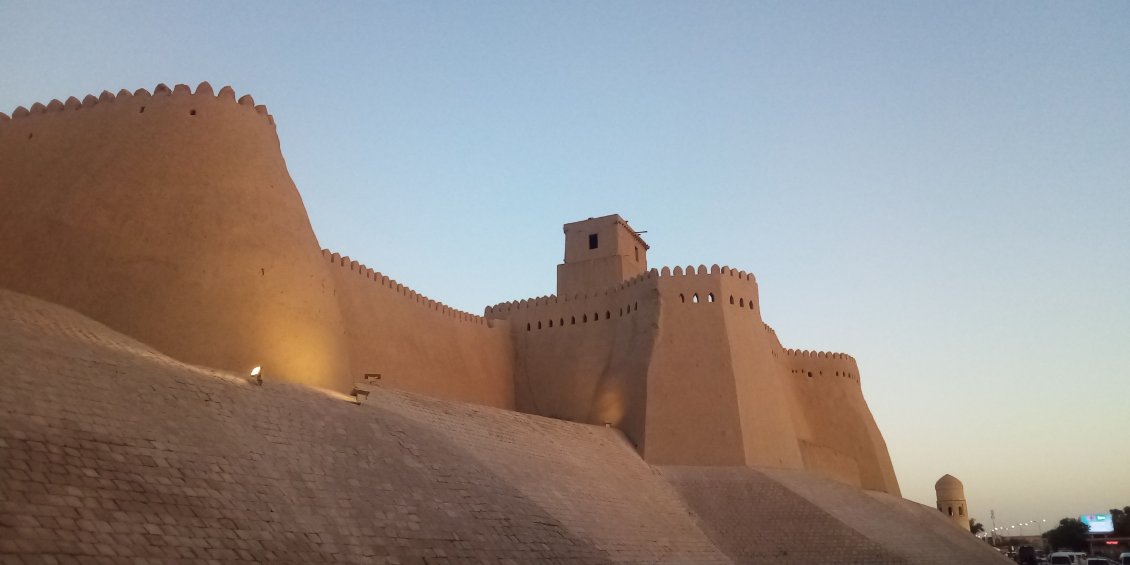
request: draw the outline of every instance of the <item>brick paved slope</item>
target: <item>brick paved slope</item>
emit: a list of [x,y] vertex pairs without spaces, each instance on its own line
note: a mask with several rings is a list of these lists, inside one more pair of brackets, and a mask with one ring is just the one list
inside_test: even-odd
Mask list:
[[967,532],[958,530],[934,509],[888,494],[861,490],[803,471],[779,469],[684,467],[663,467],[661,473],[680,493],[713,540],[738,563],[756,563],[963,564],[1002,564],[1011,562]]
[[378,390],[366,405],[356,406],[341,397],[268,379],[258,388],[239,378],[175,362],[66,309],[0,290],[0,553],[6,558],[51,556],[65,562],[72,556],[100,556],[107,564],[153,558],[186,560],[401,563],[529,562],[728,562],[694,523],[671,488],[650,470],[614,430]]
[[402,563],[891,563],[994,562],[992,556],[927,508],[895,497],[865,492],[801,472],[722,468],[650,468],[614,430],[379,389],[360,407],[343,396],[270,379],[258,388],[242,377],[180,363],[67,309],[0,289],[0,563],[238,562],[251,561]]

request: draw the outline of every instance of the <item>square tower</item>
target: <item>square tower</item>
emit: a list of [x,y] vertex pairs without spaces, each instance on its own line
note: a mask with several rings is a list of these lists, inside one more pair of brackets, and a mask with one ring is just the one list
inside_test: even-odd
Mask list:
[[630,278],[647,271],[647,261],[646,254],[649,247],[624,219],[615,214],[571,223],[564,224],[565,242],[564,262],[558,265],[557,276],[557,296],[570,296],[587,291],[601,290],[612,287]]

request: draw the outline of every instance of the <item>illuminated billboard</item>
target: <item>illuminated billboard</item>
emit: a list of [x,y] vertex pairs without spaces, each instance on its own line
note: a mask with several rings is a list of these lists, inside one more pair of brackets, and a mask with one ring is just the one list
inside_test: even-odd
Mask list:
[[1111,514],[1096,514],[1092,515],[1086,515],[1080,516],[1080,521],[1087,525],[1091,534],[1109,533],[1113,533],[1113,522]]

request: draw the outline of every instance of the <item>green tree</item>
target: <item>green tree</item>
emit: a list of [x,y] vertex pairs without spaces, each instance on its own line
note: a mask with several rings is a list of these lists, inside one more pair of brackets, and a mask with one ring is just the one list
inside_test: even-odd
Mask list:
[[984,532],[984,526],[971,517],[969,520],[969,525],[971,533],[975,535],[979,533]]
[[1127,506],[1120,510],[1116,508],[1110,510],[1111,515],[1114,528],[1114,535],[1117,537],[1125,537],[1130,536],[1130,506]]
[[1087,525],[1077,519],[1071,518],[1063,518],[1057,527],[1045,533],[1044,536],[1048,541],[1049,545],[1054,549],[1070,549],[1076,551],[1086,551],[1088,545],[1087,541],[1089,530]]

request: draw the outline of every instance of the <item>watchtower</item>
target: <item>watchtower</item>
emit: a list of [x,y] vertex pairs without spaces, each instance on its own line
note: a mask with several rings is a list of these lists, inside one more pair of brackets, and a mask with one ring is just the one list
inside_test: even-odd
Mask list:
[[588,290],[598,290],[612,287],[628,279],[647,271],[647,251],[649,247],[622,217],[616,214],[564,224],[565,242],[564,262],[558,265],[557,276],[557,295],[569,296]]
[[935,486],[938,510],[945,514],[955,525],[969,531],[969,524],[968,507],[965,498],[962,482],[947,473],[937,481]]

